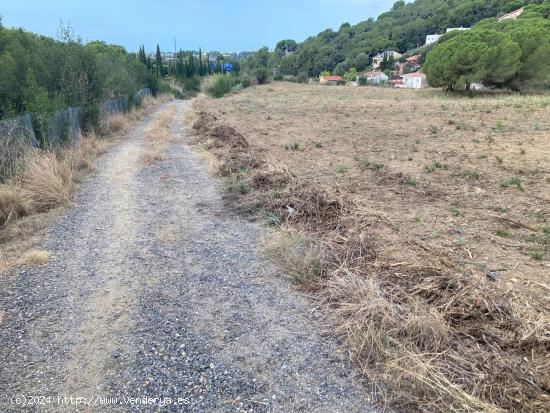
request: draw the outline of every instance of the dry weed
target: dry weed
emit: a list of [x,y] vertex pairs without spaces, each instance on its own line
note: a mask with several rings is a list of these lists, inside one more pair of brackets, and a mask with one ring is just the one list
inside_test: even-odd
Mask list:
[[26,253],[25,258],[25,263],[30,266],[37,266],[42,265],[48,262],[50,258],[50,253],[46,251],[42,250],[31,250]]
[[30,213],[31,209],[27,199],[20,187],[18,187],[12,184],[7,184],[3,185],[0,185],[0,227],[8,224]]
[[28,155],[25,167],[21,177],[21,187],[31,207],[34,211],[41,212],[60,206],[66,205],[70,202],[74,187],[73,176],[73,169],[71,164],[66,158],[60,158],[51,152],[40,150],[35,150]]
[[140,158],[143,163],[148,164],[165,159],[165,153],[169,142],[172,138],[171,125],[175,112],[175,107],[172,106],[164,110],[157,114],[145,130],[145,137],[148,142],[148,147],[144,152]]
[[94,162],[97,157],[107,151],[111,143],[105,139],[99,138],[94,132],[86,135],[81,135],[76,144],[65,151],[64,156],[73,166],[76,170],[85,169],[91,171],[95,170]]
[[276,258],[283,266],[288,271],[291,278],[301,286],[309,286],[319,282],[325,271],[322,255],[319,245],[310,238],[304,235],[297,234],[289,229],[284,230],[274,231],[266,240],[265,247],[265,251],[268,255]]
[[105,134],[110,134],[119,133],[123,134],[127,132],[129,128],[129,123],[127,115],[123,113],[117,113],[110,116],[103,122],[101,130]]

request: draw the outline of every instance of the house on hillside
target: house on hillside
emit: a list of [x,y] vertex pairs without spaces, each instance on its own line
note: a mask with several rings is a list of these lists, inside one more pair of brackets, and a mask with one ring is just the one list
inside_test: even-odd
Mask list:
[[370,71],[364,73],[363,76],[367,81],[367,82],[378,85],[388,82],[389,78],[386,74],[381,71]]
[[405,66],[405,63],[397,63],[395,66],[393,71],[391,71],[391,74],[393,78],[397,78],[401,76],[403,74]]
[[442,36],[437,34],[431,34],[433,35],[428,35],[426,36],[426,40],[425,44],[426,46],[434,43],[438,41],[438,39]]
[[409,57],[408,57],[405,59],[407,63],[411,65],[415,65],[419,63],[420,59],[420,55],[417,54]]
[[459,27],[457,28],[448,28],[446,29],[446,33],[448,33],[452,31],[458,30],[459,31],[463,31],[470,30],[470,28]]
[[339,84],[343,82],[343,80],[342,76],[329,75],[327,76],[319,76],[319,84],[335,85]]
[[400,87],[418,89],[428,86],[427,85],[426,75],[420,71],[402,75],[402,83]]
[[[436,34],[430,34],[432,35],[427,35],[426,38],[425,46],[427,46],[436,42],[437,42],[442,35]],[[462,31],[466,30],[470,30],[470,28],[459,27],[457,28],[448,28],[446,29],[446,33],[447,33],[454,30],[458,30]]]
[[406,58],[405,70],[401,72],[403,73],[405,72],[409,73],[418,71],[421,67],[420,60],[421,56],[417,54]]
[[395,60],[399,59],[401,56],[401,54],[395,51],[386,51],[379,53],[373,57],[373,69],[377,69],[385,59],[393,58]]
[[508,19],[515,19],[520,15],[521,15],[524,10],[524,7],[522,7],[520,8],[497,18],[500,21]]

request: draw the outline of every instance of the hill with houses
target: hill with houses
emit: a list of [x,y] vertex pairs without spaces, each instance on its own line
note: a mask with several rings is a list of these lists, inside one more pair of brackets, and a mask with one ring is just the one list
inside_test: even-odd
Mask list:
[[[354,68],[360,73],[371,67],[376,70],[390,54],[396,61],[399,54],[409,57],[419,53],[419,61],[424,60],[426,49],[449,30],[469,28],[484,19],[492,17],[501,17],[514,12],[529,4],[543,2],[539,0],[419,0],[409,3],[400,0],[395,3],[390,11],[382,14],[376,19],[370,18],[355,25],[344,23],[337,31],[327,29],[301,43],[285,40],[278,43],[272,57],[272,65],[277,76],[302,80],[319,76],[323,71],[328,71],[335,76],[343,76],[349,69]],[[386,67],[381,67],[386,76],[391,77]],[[289,49],[288,44],[294,44]]]

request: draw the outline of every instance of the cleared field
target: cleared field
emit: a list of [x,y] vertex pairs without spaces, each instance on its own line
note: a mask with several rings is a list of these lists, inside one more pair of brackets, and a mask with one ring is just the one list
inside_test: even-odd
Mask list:
[[[212,114],[217,120],[200,117],[196,128],[204,146],[219,156],[221,174],[229,176],[230,189],[242,195],[242,203],[264,211],[269,222],[282,223],[290,231],[319,241],[320,271],[310,261],[300,273],[317,271],[319,278],[304,276],[335,318],[338,333],[347,339],[370,381],[375,383],[374,399],[400,409],[443,411],[544,411],[550,401],[548,372],[550,261],[550,96],[516,96],[452,97],[430,89],[421,91],[275,83],[242,91],[220,100],[201,98],[195,102],[196,113]],[[208,126],[208,121],[235,128],[222,136]],[[245,138],[245,145],[235,141],[236,131]],[[318,219],[297,219],[308,214]]]

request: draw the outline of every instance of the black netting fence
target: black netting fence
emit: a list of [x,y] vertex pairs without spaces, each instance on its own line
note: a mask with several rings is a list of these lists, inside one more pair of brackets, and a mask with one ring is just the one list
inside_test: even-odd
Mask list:
[[29,149],[39,146],[35,137],[31,115],[27,114],[11,119],[0,121],[0,182],[8,177],[14,175],[21,164],[21,160]]
[[152,96],[152,90],[149,88],[143,88],[138,91],[135,96],[136,101],[140,102],[144,97],[148,96]]
[[[17,169],[21,163],[21,159],[28,150],[33,147],[41,147],[56,150],[62,147],[74,144],[77,140],[84,125],[84,109],[77,107],[70,107],[53,113],[36,115],[26,114],[6,120],[0,120],[0,182],[17,173]],[[106,100],[100,109],[100,118],[103,123],[111,116],[128,110],[129,100],[128,96],[120,96]],[[146,96],[152,96],[151,89],[145,88],[138,91],[134,97],[134,102],[139,103]]]
[[128,110],[128,96],[120,96],[109,99],[105,101],[101,108],[101,113],[100,118],[103,120],[117,113],[124,112]]
[[47,134],[46,138],[49,145],[56,148],[73,144],[77,140],[83,124],[83,109],[76,107],[70,107],[64,110],[57,111],[47,117]]

